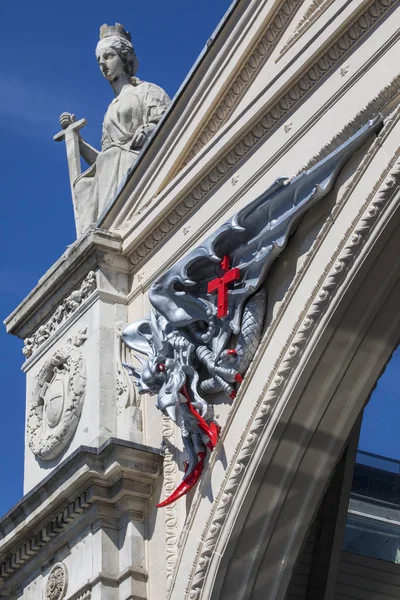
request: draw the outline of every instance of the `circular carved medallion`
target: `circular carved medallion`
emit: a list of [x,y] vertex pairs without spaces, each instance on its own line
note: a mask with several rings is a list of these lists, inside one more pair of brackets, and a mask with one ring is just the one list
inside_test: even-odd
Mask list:
[[[34,391],[27,422],[28,444],[33,453],[40,458],[46,460],[54,459],[65,449],[75,432],[81,415],[86,385],[86,374],[85,363],[82,353],[78,351],[75,344],[69,343],[66,347],[58,351],[49,359],[45,362],[37,377],[37,384]],[[85,339],[79,338],[81,344]]]
[[46,600],[62,600],[65,596],[67,585],[67,569],[65,564],[62,563],[58,563],[52,567],[49,575],[46,587]]

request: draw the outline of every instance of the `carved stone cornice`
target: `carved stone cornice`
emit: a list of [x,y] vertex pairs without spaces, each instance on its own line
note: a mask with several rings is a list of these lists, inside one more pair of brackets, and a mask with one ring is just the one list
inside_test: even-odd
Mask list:
[[256,41],[242,64],[238,69],[233,79],[227,83],[222,98],[193,142],[179,166],[177,172],[184,168],[215,134],[228,119],[272,53],[285,31],[293,16],[304,0],[285,0],[271,16],[262,34]]
[[[306,100],[318,85],[359,42],[370,33],[398,2],[394,0],[374,0],[362,13],[357,15],[321,55],[317,56],[304,72],[297,77],[278,99],[273,100],[266,110],[258,119],[225,154],[191,191],[180,200],[166,215],[162,221],[140,240],[130,256],[130,260],[135,268],[142,264],[148,255],[154,251],[163,241],[168,236],[179,227],[180,223],[201,205],[218,184],[233,173],[237,166],[252,150],[284,123],[290,113]],[[375,106],[380,104],[382,109],[386,102],[387,94],[373,100]],[[398,93],[392,87],[387,93]]]
[[312,0],[306,11],[294,30],[285,43],[280,52],[280,59],[294,44],[309,28],[314,22],[318,20],[323,13],[333,4],[334,0]]
[[[110,518],[110,510],[114,510],[116,522],[124,514],[129,502],[129,513],[136,520],[142,521],[147,511],[149,502],[153,492],[153,484],[161,469],[161,458],[159,450],[137,444],[111,438],[100,448],[81,447],[56,468],[49,476],[28,494],[0,521],[0,595],[4,592],[10,578],[18,575],[19,571],[51,542],[65,534],[70,535],[75,521],[85,518],[90,522],[98,520],[102,505],[107,506],[106,515]],[[90,507],[98,507],[92,517],[88,514]],[[73,497],[72,501],[65,499]]]
[[[291,375],[297,366],[319,322],[328,309],[333,298],[388,206],[398,201],[400,190],[400,148],[389,163],[364,202],[363,207],[348,227],[346,234],[335,251],[329,264],[310,295],[310,299],[303,311],[297,327],[286,341],[259,397],[256,402],[235,450],[232,461],[227,470],[218,495],[214,502],[199,542],[185,595],[189,600],[197,600],[201,597],[203,585],[224,524],[230,511],[252,455],[263,431],[290,380]],[[337,214],[357,184],[386,137],[400,117],[400,109],[397,109],[367,153],[344,192],[344,196],[333,212]],[[284,299],[280,312],[284,310],[300,280],[335,219],[333,213],[333,219],[326,223],[311,249],[301,271],[297,273]],[[271,337],[265,336],[252,367],[254,371]],[[197,498],[195,498],[185,528],[190,531],[190,522],[196,511]],[[226,426],[223,430],[228,431],[230,426]]]
[[36,286],[20,304],[4,321],[7,332],[22,338],[30,337],[38,328],[42,324],[51,318],[52,314],[68,295],[78,288],[91,270],[96,270],[103,262],[107,256],[112,255],[119,258],[121,247],[121,238],[119,234],[92,227],[83,236],[70,246],[53,266],[45,273]]
[[95,272],[90,271],[81,284],[78,289],[74,290],[57,308],[49,320],[44,324],[39,327],[33,336],[25,339],[22,351],[26,358],[29,358],[34,352],[38,348],[57,331],[62,324],[66,322],[89,297],[95,290],[97,285]]

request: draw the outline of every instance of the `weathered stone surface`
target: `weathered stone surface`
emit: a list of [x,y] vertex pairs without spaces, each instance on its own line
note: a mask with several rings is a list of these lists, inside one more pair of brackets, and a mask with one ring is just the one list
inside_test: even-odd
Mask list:
[[[102,586],[114,588],[124,584],[127,577],[131,577],[135,595],[143,597],[147,575],[144,562],[144,546],[142,526],[153,491],[154,482],[160,473],[162,457],[159,451],[153,448],[116,439],[111,439],[99,448],[81,447],[20,501],[15,507],[0,520],[0,595],[8,594],[39,569],[39,579],[35,578],[37,597],[45,597],[49,600],[62,600],[67,578],[58,576],[52,563],[60,561],[68,575],[68,594],[75,597],[89,589],[95,589],[101,579]],[[104,554],[104,570],[99,572],[95,557]],[[111,539],[101,534],[100,522]],[[64,585],[57,586],[51,580],[54,576]],[[65,544],[70,545],[71,551],[65,556]],[[111,567],[120,561],[121,568],[116,570]],[[91,538],[91,542],[83,540],[87,534]],[[120,530],[119,538],[111,533]],[[29,596],[30,582],[25,592]]]

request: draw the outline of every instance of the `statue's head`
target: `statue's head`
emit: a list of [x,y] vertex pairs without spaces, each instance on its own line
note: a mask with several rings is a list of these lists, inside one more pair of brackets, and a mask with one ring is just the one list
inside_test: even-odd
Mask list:
[[115,26],[102,25],[100,29],[100,40],[97,45],[96,50],[96,56],[101,70],[105,78],[109,81],[114,81],[124,72],[130,77],[134,76],[138,68],[138,61],[131,40],[131,36],[120,23],[116,23]]

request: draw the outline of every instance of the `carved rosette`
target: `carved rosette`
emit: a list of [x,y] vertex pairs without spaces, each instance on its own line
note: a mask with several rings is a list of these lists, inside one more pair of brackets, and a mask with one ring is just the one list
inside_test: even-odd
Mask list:
[[49,575],[46,587],[46,600],[62,600],[64,597],[66,592],[68,580],[67,569],[65,563],[58,563],[52,567]]
[[68,341],[66,346],[55,353],[44,364],[37,377],[37,384],[34,391],[27,421],[28,444],[32,452],[38,457],[44,460],[51,460],[59,456],[71,440],[76,430],[81,415],[86,389],[86,367],[83,355],[78,349],[86,340],[86,329]]

